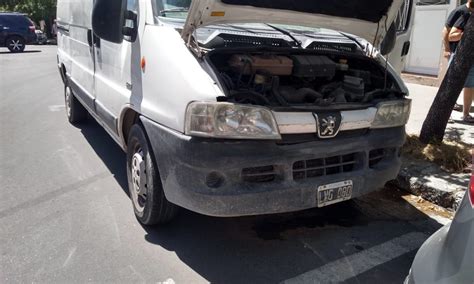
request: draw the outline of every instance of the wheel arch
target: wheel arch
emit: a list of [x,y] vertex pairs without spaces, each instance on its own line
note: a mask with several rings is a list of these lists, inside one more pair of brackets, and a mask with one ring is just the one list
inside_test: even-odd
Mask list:
[[[65,65],[62,63],[61,62],[59,66],[58,69],[59,67],[59,72],[62,80],[65,86],[66,84],[67,86],[67,71]],[[58,57],[58,61],[59,63],[59,59]]]
[[122,148],[126,150],[131,127],[136,123],[140,121],[139,118],[140,114],[129,105],[125,107],[124,107],[121,113],[119,121],[118,129],[120,138],[121,138],[123,146]]
[[12,33],[8,34],[5,38],[4,44],[6,45],[8,39],[12,37],[21,37],[26,43],[26,39],[22,34],[18,33]]

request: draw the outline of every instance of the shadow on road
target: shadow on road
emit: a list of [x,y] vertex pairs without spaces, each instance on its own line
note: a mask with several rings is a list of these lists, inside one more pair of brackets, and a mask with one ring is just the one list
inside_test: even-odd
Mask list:
[[[363,198],[320,209],[313,209],[295,213],[237,218],[217,218],[200,215],[183,209],[175,221],[167,226],[144,227],[147,233],[144,238],[147,242],[160,246],[169,251],[175,252],[178,258],[207,281],[219,283],[277,283],[354,254],[361,253],[365,250],[409,233],[421,230],[412,223],[423,223],[424,233],[429,235],[441,226],[400,197],[405,194],[392,189],[386,189]],[[90,119],[89,123],[80,126],[82,133],[97,154],[112,173],[124,192],[128,195],[126,172],[126,158],[124,153],[98,124]],[[347,283],[362,283],[378,281],[383,278],[385,283],[402,283],[409,270],[415,251],[411,251],[390,261],[353,276]],[[352,269],[353,264],[348,261],[346,269]],[[156,263],[157,269],[161,264]]]
[[122,150],[108,134],[93,118],[90,117],[85,123],[77,125],[88,142],[110,171],[124,192],[129,196],[126,168],[126,155]]
[[[320,209],[313,209],[295,213],[237,218],[214,218],[184,211],[175,222],[166,227],[145,228],[148,234],[144,238],[149,242],[155,244],[175,253],[185,263],[204,278],[212,283],[278,283],[346,257],[352,255],[416,230],[408,221],[416,221],[425,222],[428,229],[424,232],[428,235],[439,229],[441,225],[430,219],[399,197],[393,196],[388,199],[380,200],[379,196],[385,193],[376,193],[375,200],[359,200],[342,203]],[[391,261],[348,279],[348,283],[367,283],[383,279],[385,283],[402,283],[411,265],[415,250]],[[348,261],[346,269],[351,269],[352,264]],[[391,213],[386,213],[382,208],[386,208]]]
[[43,51],[40,50],[26,50],[20,53],[13,53],[9,51],[0,51],[0,54],[4,54],[19,55],[27,53],[39,53]]

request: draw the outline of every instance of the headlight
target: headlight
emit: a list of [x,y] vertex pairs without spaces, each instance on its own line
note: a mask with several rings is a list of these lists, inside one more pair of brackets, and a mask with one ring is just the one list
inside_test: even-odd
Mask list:
[[276,140],[281,139],[276,122],[271,111],[263,107],[242,105],[229,103],[213,102],[193,102],[187,107],[185,133],[191,136],[222,138],[233,139],[261,139]]
[[381,103],[377,106],[378,110],[374,120],[372,124],[372,128],[387,128],[401,126],[405,125],[408,121],[411,109],[411,100],[405,99],[406,100],[386,102]]

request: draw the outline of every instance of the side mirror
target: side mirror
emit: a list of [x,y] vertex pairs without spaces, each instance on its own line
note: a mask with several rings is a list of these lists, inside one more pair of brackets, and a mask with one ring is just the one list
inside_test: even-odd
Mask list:
[[381,45],[380,51],[383,56],[385,56],[392,52],[395,46],[397,38],[397,32],[395,24],[392,24],[389,29]]
[[94,33],[101,39],[115,43],[121,43],[123,40],[123,29],[125,22],[126,0],[95,0],[95,1],[92,13],[92,25]]

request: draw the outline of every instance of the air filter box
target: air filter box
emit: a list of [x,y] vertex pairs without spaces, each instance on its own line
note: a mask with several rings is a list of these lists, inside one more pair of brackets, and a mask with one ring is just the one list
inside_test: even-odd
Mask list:
[[298,77],[320,77],[331,78],[335,76],[336,70],[336,63],[326,56],[300,55],[292,56],[294,68],[293,69],[293,76]]

